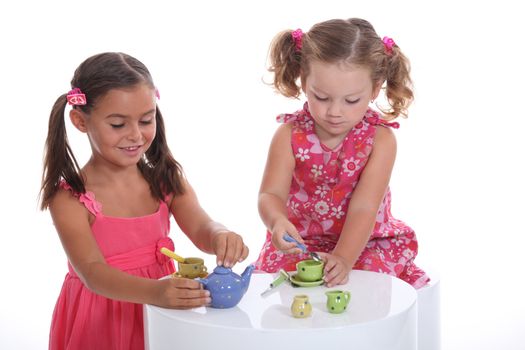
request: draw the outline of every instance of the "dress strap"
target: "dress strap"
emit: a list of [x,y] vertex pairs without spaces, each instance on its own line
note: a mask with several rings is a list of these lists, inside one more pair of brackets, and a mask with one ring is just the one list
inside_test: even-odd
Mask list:
[[293,113],[285,113],[281,114],[276,117],[276,121],[280,123],[290,123],[294,122],[305,123],[309,123],[313,124],[313,121],[309,113],[308,107],[308,103],[306,101],[303,106],[303,109],[297,111]]
[[75,192],[72,188],[65,180],[61,180],[59,186],[64,189],[70,191],[86,208],[89,212],[95,216],[99,215],[102,210],[102,206],[95,198],[94,193],[90,191],[86,191],[85,193],[79,193]]
[[369,108],[366,113],[365,116],[365,120],[369,123],[373,125],[379,125],[391,127],[397,129],[399,128],[400,124],[397,122],[388,122],[387,120],[381,119],[380,114],[377,112]]

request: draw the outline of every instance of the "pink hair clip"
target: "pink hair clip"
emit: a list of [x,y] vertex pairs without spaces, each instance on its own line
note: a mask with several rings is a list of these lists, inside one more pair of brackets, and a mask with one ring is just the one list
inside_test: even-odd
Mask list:
[[156,87],[155,90],[155,94],[156,98],[160,100],[160,94],[158,89]]
[[302,47],[302,39],[303,33],[301,29],[296,29],[291,33],[295,46],[296,51],[301,51]]
[[86,105],[87,101],[85,96],[79,88],[74,88],[68,92],[67,96],[67,100],[70,105]]
[[382,41],[385,48],[386,53],[390,55],[392,54],[393,48],[393,47],[395,44],[394,40],[391,38],[386,36],[384,37],[383,37]]

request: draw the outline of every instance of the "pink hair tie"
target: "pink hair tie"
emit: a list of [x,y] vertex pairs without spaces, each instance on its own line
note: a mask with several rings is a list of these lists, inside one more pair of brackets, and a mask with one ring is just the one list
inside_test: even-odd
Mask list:
[[301,29],[297,29],[293,31],[292,31],[291,35],[294,42],[296,51],[301,51],[302,47],[302,39],[303,33]]
[[67,96],[67,100],[69,104],[74,106],[79,105],[86,105],[87,101],[85,96],[79,88],[74,88],[68,92]]
[[393,46],[396,45],[393,39],[389,37],[385,36],[386,37],[383,37],[382,41],[385,48],[386,53],[390,55],[391,55],[393,50]]

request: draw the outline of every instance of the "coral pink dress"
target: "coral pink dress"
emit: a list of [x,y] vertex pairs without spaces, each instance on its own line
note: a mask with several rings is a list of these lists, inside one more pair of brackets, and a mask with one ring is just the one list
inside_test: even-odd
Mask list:
[[[144,349],[143,318],[143,305],[109,299],[91,292],[82,282],[75,273],[72,267],[68,262],[69,271],[66,275],[53,315],[50,334],[49,349],[95,349],[99,350],[108,349]],[[163,246],[173,250],[173,242],[167,237],[170,227],[168,206],[164,201],[160,202],[159,210],[153,214],[135,218],[108,217],[103,214],[101,204],[97,202],[92,192],[82,194],[74,194],[79,200],[95,217],[92,227],[93,234],[108,264],[129,274],[153,279],[157,279],[174,272],[173,262],[158,251]],[[61,187],[70,190],[72,189],[63,181]]]
[[[287,202],[288,218],[295,226],[304,240],[309,251],[332,252],[336,245],[346,219],[349,202],[370,154],[373,146],[377,125],[398,127],[398,123],[388,123],[381,119],[378,112],[368,108],[363,120],[350,130],[337,149],[330,149],[321,143],[314,130],[314,122],[305,103],[304,108],[292,114],[284,114],[277,117],[278,122],[293,123],[291,145],[295,159],[295,168]],[[414,231],[403,222],[394,218],[391,213],[391,194],[388,188],[378,211],[374,228],[367,245],[355,264],[354,269],[368,270],[385,273],[399,277],[417,288],[426,284],[429,280],[426,274],[414,264],[418,246]],[[305,254],[284,254],[274,248],[271,242],[271,233],[267,232],[266,239],[256,264],[257,271],[275,272],[282,268],[288,271],[294,271],[296,262],[308,258]]]

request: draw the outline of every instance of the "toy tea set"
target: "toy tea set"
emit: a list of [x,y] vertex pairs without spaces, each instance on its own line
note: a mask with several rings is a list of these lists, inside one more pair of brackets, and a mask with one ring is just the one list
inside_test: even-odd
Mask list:
[[239,303],[248,288],[252,273],[255,267],[254,265],[248,265],[242,274],[238,275],[229,268],[217,265],[211,274],[208,274],[202,258],[183,258],[168,249],[164,247],[160,249],[162,253],[174,259],[178,262],[179,271],[173,274],[173,277],[179,277],[195,279],[203,285],[204,289],[209,290],[211,298],[211,307],[216,308],[229,308],[233,307]]
[[[300,261],[296,265],[297,271],[295,274],[291,274],[281,269],[278,276],[260,296],[264,296],[280,285],[285,281],[289,281],[293,287],[313,287],[321,285],[324,283],[323,277],[324,273],[324,263],[320,256],[316,253],[307,251],[306,246],[302,244],[288,234],[285,234],[283,238],[286,241],[295,243],[303,252],[309,254],[312,259]],[[341,290],[330,290],[324,293],[327,297],[326,304],[327,311],[336,315],[345,311],[351,298],[350,292]],[[291,312],[294,317],[299,318],[309,317],[312,311],[312,307],[307,294],[299,294],[295,296],[291,305]]]
[[[203,259],[195,257],[184,258],[163,246],[160,252],[178,262],[178,271],[171,275],[175,278],[189,278],[194,279],[201,283],[205,289],[210,291],[211,301],[211,308],[230,308],[236,306],[241,300],[248,288],[253,270],[255,269],[255,265],[249,265],[240,276],[233,272],[231,268],[217,266],[209,275]],[[306,247],[288,235],[283,238],[290,242],[295,242],[299,248],[310,255],[312,259],[297,262],[297,273],[291,274],[281,269],[278,276],[260,296],[265,296],[286,281],[295,287],[313,287],[324,284],[323,275],[324,262],[315,252],[306,252]],[[326,308],[331,313],[340,313],[345,311],[350,299],[350,292],[339,290],[330,290],[325,293],[327,297]],[[311,316],[312,308],[307,294],[299,294],[294,297],[291,307],[292,316],[299,318]]]

